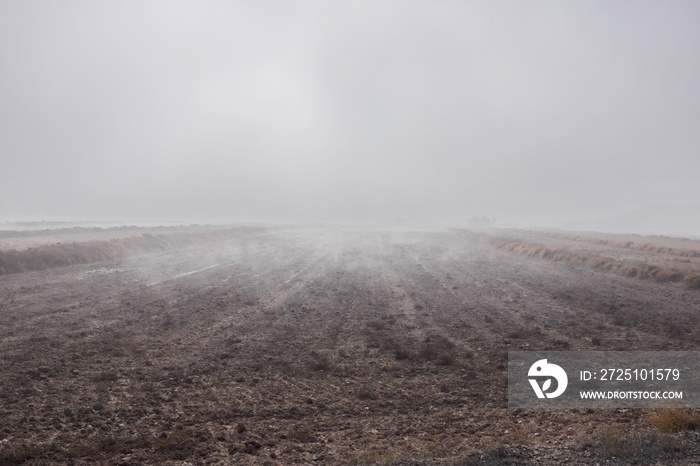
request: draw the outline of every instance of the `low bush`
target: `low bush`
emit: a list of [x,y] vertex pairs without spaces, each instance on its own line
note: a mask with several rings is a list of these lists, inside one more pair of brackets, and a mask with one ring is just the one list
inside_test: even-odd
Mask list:
[[660,431],[666,433],[672,433],[691,430],[696,430],[700,428],[700,410],[696,409],[676,408],[662,408],[651,412],[648,416],[650,423]]
[[684,277],[683,281],[684,285],[690,288],[696,289],[700,289],[700,274],[690,274]]
[[676,281],[680,280],[682,276],[680,272],[674,269],[660,269],[652,276],[655,281],[663,283],[664,282]]

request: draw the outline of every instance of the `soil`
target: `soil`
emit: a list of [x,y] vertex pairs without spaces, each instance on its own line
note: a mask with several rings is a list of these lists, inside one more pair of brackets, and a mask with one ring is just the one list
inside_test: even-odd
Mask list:
[[0,276],[0,464],[112,464],[116,465],[277,464],[700,464],[700,436],[695,431],[664,435],[653,428],[644,409],[508,409],[507,404],[507,351],[512,350],[698,350],[700,346],[700,292],[676,283],[659,283],[500,250],[455,230],[408,231],[307,229],[257,231],[241,238],[107,262]]

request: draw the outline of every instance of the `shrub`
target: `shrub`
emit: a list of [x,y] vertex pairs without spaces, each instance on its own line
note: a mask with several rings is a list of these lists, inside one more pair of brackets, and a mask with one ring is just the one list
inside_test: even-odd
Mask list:
[[700,289],[700,274],[690,274],[685,277],[683,281],[684,285],[690,288],[696,289]]
[[663,282],[676,281],[681,278],[681,273],[674,269],[663,269],[656,272],[653,276],[654,280],[658,282]]
[[582,254],[578,254],[571,256],[569,259],[569,263],[573,264],[574,265],[581,265],[586,263],[587,259],[588,259],[586,255]]
[[672,433],[690,430],[697,430],[700,426],[700,410],[695,409],[675,408],[664,408],[654,411],[648,416],[650,423],[660,431],[666,433]]
[[595,256],[589,260],[589,265],[594,268],[599,268],[603,270],[611,270],[614,264],[612,260],[599,256]]
[[642,269],[640,267],[636,266],[629,265],[625,265],[620,269],[620,273],[625,276],[635,278],[640,278],[642,277],[644,273]]

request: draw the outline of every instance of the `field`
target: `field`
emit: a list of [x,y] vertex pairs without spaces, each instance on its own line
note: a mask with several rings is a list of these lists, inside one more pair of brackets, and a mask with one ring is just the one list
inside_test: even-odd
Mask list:
[[[700,464],[700,435],[694,430],[666,433],[664,412],[641,410],[566,410],[508,409],[505,389],[508,350],[700,350],[700,292],[692,282],[700,270],[700,242],[683,239],[501,230],[474,232],[456,229],[411,231],[337,228],[248,228],[232,234],[207,236],[205,241],[178,242],[111,260],[0,275],[0,464],[112,464],[116,465],[251,464]],[[18,243],[25,249],[42,244],[41,234]],[[113,234],[95,232],[90,241]],[[111,237],[125,241],[123,232]]]

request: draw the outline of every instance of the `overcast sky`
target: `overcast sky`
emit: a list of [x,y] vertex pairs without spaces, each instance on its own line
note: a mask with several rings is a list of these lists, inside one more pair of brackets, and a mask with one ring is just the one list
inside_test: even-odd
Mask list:
[[473,214],[512,218],[524,215],[582,217],[628,210],[650,204],[700,201],[700,2],[694,1],[394,1],[56,1],[6,0],[0,3],[0,155],[0,217],[300,221],[408,220],[462,222]]

